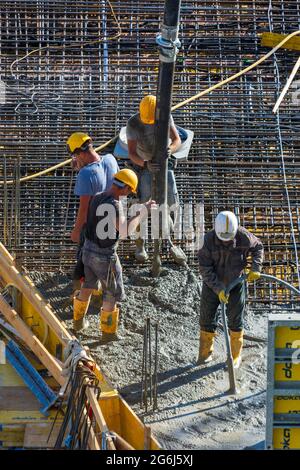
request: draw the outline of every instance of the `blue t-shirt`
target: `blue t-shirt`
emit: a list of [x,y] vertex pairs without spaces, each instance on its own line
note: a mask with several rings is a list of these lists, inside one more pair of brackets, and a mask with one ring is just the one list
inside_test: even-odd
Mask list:
[[101,157],[103,158],[98,162],[94,162],[83,167],[78,173],[76,181],[74,190],[74,194],[78,196],[92,196],[99,192],[107,191],[111,187],[113,180],[113,176],[119,171],[119,167],[116,160],[112,154],[108,154]]

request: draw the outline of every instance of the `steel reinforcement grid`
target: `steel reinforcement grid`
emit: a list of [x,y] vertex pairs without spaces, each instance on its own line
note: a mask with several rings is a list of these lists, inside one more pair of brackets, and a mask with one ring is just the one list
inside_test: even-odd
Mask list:
[[[140,98],[147,93],[155,94],[158,70],[158,53],[155,40],[161,24],[164,0],[150,2],[141,0],[55,1],[2,1],[0,7],[0,114],[1,196],[0,213],[2,241],[28,269],[71,271],[77,249],[68,237],[75,220],[78,203],[73,191],[75,177],[69,165],[28,181],[20,183],[20,178],[48,168],[67,159],[66,140],[70,133],[79,130],[90,133],[96,145],[101,145],[116,135],[131,115],[137,111]],[[297,75],[276,115],[272,109],[299,55],[299,51],[281,48],[267,60],[250,72],[212,92],[174,111],[173,116],[176,123],[194,131],[195,135],[188,161],[178,163],[176,175],[181,205],[190,207],[182,219],[189,220],[190,228],[179,242],[188,254],[189,262],[196,268],[196,255],[186,237],[197,225],[196,204],[204,209],[205,230],[209,230],[218,211],[226,209],[234,211],[239,217],[240,222],[263,240],[266,252],[264,271],[299,286],[298,264],[300,221],[299,99]],[[182,0],[179,36],[182,46],[177,57],[173,96],[174,105],[223,80],[256,61],[272,48],[261,46],[261,35],[265,32],[287,34],[300,29],[300,1],[272,0],[200,1]],[[250,297],[263,302],[290,301],[290,294],[273,285],[259,283],[250,293]],[[124,266],[134,264],[134,241],[121,242],[119,252]],[[112,145],[102,152],[112,151]]]

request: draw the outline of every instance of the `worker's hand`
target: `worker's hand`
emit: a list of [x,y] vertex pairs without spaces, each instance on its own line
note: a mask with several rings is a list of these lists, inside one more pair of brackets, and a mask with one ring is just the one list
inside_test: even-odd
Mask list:
[[70,237],[73,242],[78,244],[80,241],[80,230],[79,230],[75,228],[71,231]]
[[247,281],[249,282],[254,281],[259,279],[261,275],[261,273],[256,271],[250,271],[247,276]]
[[148,214],[151,210],[152,209],[157,209],[158,207],[158,206],[154,200],[150,200],[148,201],[144,204],[148,212]]
[[155,163],[152,161],[147,161],[147,166],[148,170],[152,173],[158,173],[160,170],[160,165],[159,163]]
[[227,304],[229,299],[229,295],[227,295],[225,294],[225,290],[221,290],[218,295],[219,299],[220,302],[226,304]]

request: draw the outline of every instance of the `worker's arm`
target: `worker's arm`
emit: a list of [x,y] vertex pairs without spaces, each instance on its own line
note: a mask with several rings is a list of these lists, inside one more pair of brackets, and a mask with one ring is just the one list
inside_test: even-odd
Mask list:
[[198,256],[199,266],[199,270],[203,280],[217,295],[224,289],[223,283],[219,281],[215,271],[212,258],[211,253],[207,245],[207,241],[204,239],[204,245],[199,251]]
[[145,203],[141,204],[136,204],[131,207],[131,212],[136,212],[136,214],[131,217],[128,221],[120,209],[116,222],[116,226],[119,233],[121,239],[125,239],[130,236],[137,231],[137,228],[145,218],[147,218],[152,208],[156,208],[157,206],[154,200],[150,200]]
[[137,141],[135,140],[130,140],[130,138],[127,142],[128,148],[129,157],[132,162],[137,165],[141,167],[141,168],[144,167],[144,161],[137,153]]
[[180,146],[181,144],[181,140],[175,125],[171,123],[170,128],[170,138],[172,142],[171,143],[169,146],[170,152],[172,154],[176,152]]
[[92,196],[80,196],[80,203],[74,228],[73,229],[71,233],[71,240],[75,243],[79,243],[80,239],[80,233],[83,226],[86,223],[89,204],[91,197]]

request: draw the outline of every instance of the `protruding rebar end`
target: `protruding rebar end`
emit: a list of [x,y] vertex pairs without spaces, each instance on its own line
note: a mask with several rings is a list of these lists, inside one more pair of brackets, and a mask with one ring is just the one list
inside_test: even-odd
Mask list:
[[152,275],[153,277],[157,277],[159,276],[161,272],[161,268],[162,264],[159,252],[160,252],[160,242],[157,240],[155,240],[154,245],[154,252],[152,262],[152,271],[151,269]]

